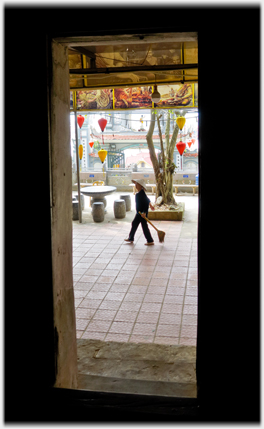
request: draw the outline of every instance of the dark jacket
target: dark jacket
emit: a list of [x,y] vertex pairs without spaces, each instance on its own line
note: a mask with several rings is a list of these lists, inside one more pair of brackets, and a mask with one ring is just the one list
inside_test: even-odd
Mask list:
[[145,193],[144,189],[140,189],[142,190],[135,194],[136,211],[138,214],[139,210],[141,213],[146,213],[146,217],[148,215],[148,211],[150,200]]

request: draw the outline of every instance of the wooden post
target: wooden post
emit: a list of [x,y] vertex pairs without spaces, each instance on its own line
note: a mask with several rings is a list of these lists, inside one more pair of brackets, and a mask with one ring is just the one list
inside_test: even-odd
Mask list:
[[79,166],[79,162],[78,143],[78,130],[77,117],[77,113],[75,110],[75,127],[76,145],[76,158],[77,172],[77,176],[78,194],[78,198],[79,216],[79,223],[82,223],[82,209],[81,205],[80,188],[80,183]]

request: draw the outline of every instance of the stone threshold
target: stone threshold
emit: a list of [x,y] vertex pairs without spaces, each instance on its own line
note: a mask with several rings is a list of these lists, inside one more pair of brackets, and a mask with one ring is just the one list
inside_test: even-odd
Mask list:
[[196,346],[183,346],[152,344],[143,344],[112,342],[104,342],[99,340],[77,339],[78,366],[78,389],[92,391],[138,394],[163,396],[183,398],[197,398],[196,377],[195,367],[196,361]]

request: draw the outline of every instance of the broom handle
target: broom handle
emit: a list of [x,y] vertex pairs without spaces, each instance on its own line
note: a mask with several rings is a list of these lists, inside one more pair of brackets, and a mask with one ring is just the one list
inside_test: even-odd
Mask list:
[[[146,217],[145,218],[154,228],[158,233],[159,231],[150,220]],[[140,211],[139,210],[139,214],[143,217]]]

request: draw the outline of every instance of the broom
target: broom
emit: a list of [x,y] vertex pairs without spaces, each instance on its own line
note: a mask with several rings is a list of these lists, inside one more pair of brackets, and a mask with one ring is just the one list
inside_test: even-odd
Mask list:
[[[157,229],[151,221],[146,217],[145,218],[147,221],[148,222],[152,225],[157,232],[158,234],[159,241],[160,243],[164,242],[165,234],[165,232]],[[144,218],[142,215],[142,214],[139,210],[139,214]]]

